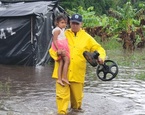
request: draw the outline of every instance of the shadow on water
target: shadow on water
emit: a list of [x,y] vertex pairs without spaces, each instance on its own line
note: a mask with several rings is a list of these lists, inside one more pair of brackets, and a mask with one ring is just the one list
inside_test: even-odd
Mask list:
[[[51,77],[53,67],[52,65],[32,67],[14,66],[0,65],[0,115],[56,115],[55,94],[55,81]],[[144,102],[145,94],[145,82],[141,80],[126,78],[121,77],[124,76],[129,76],[136,73],[135,71],[143,71],[145,70],[138,70],[136,69],[132,71],[123,67],[119,67],[121,68],[118,77],[110,81],[105,82],[98,79],[95,73],[95,68],[90,68],[90,69],[86,76],[85,86],[84,91],[85,93],[83,102],[83,106],[82,106],[85,111],[84,113],[70,113],[70,115],[127,115],[143,115],[145,112],[145,100]]]

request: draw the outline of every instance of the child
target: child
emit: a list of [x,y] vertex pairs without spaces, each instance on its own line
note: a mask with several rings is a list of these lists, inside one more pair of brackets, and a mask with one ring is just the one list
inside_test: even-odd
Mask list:
[[58,76],[58,78],[57,83],[58,83],[63,86],[64,86],[64,85],[63,81],[64,82],[68,84],[70,84],[67,77],[67,73],[70,60],[69,49],[67,40],[64,33],[67,23],[67,19],[64,15],[60,15],[56,18],[55,22],[56,20],[56,26],[53,30],[52,32],[53,36],[52,49],[56,51],[58,56],[58,60],[56,61],[59,61]]

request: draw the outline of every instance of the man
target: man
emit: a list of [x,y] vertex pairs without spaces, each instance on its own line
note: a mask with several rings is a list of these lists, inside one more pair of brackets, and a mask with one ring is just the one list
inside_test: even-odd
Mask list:
[[[70,63],[68,71],[68,79],[70,83],[70,85],[66,84],[65,85],[64,87],[59,84],[56,81],[56,101],[58,110],[58,114],[67,114],[69,105],[69,101],[70,103],[70,108],[74,110],[79,111],[81,110],[83,94],[83,90],[85,78],[86,68],[86,61],[83,55],[83,52],[86,51],[92,52],[97,51],[99,52],[99,59],[95,61],[98,61],[98,63],[103,64],[106,56],[106,52],[105,51],[101,46],[101,45],[96,42],[92,37],[81,28],[82,26],[82,16],[78,14],[73,14],[70,20],[70,26],[71,28],[65,31],[66,39],[67,37],[70,51]],[[52,77],[57,79],[58,77],[58,63],[59,62],[55,61],[55,65]],[[57,59],[57,54],[51,49],[50,48],[49,52],[51,56],[52,56],[54,60]]]

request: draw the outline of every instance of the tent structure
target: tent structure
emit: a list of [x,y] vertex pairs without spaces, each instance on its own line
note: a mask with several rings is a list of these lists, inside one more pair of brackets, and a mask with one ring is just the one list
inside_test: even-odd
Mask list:
[[10,2],[12,3],[6,2],[1,2],[0,5],[0,64],[17,65],[22,65],[31,66],[42,65],[46,63],[47,63],[50,58],[48,51],[50,47],[52,39],[52,33],[51,33],[54,26],[54,20],[55,16],[59,13],[65,13],[63,9],[58,4],[58,0],[36,1],[26,2]]

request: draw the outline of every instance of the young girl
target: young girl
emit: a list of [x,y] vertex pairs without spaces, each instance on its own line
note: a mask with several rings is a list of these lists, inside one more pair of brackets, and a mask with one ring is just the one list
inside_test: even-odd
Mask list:
[[52,49],[53,49],[57,52],[58,56],[58,60],[56,61],[59,61],[58,75],[58,79],[57,81],[60,85],[64,86],[64,82],[68,84],[70,84],[67,77],[67,73],[70,59],[69,50],[68,43],[64,33],[67,23],[67,19],[64,15],[60,15],[56,18],[55,22],[56,20],[56,27],[54,28],[52,32],[53,36]]

